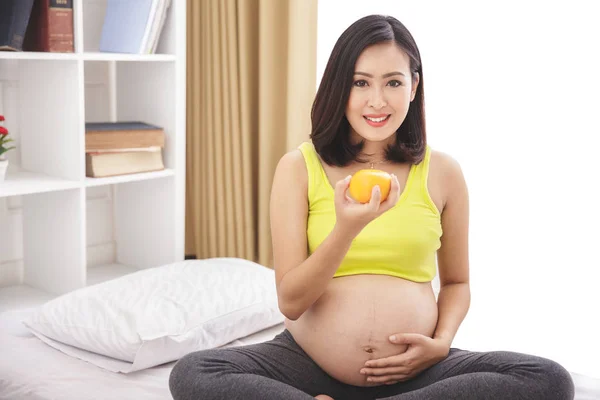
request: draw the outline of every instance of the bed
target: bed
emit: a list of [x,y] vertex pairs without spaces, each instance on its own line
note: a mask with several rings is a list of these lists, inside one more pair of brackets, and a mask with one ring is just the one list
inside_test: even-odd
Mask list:
[[[81,360],[69,356],[49,346],[37,338],[20,322],[33,309],[0,312],[0,400],[39,400],[60,399],[64,400],[99,399],[123,400],[128,399],[163,400],[172,399],[168,389],[168,378],[174,362],[128,374],[113,373]],[[576,374],[572,374],[576,387],[576,400],[600,400],[600,381]],[[223,347],[229,347],[257,343],[271,339],[285,328],[282,323],[230,343]]]
[[[20,322],[33,309],[0,312],[0,400],[47,400],[51,399],[70,400],[95,399],[128,400],[132,399],[159,400],[172,399],[168,387],[168,376],[175,362],[127,374],[114,373],[65,354],[49,346],[37,338]],[[276,325],[230,343],[223,347],[229,347],[256,343],[269,340],[284,329],[283,323]]]
[[[187,260],[139,271],[82,288],[50,300],[20,298],[20,303],[0,311],[0,400],[42,400],[121,399],[172,400],[168,386],[169,375],[177,359],[190,352],[203,348],[232,347],[268,341],[284,330],[284,316],[279,311],[273,270],[250,261],[237,258],[215,258],[200,260]],[[600,380],[573,374],[578,400],[600,400]]]
[[[128,399],[163,400],[172,399],[168,389],[168,378],[174,362],[128,374],[113,373],[81,360],[68,356],[44,343],[32,334],[19,322],[33,309],[0,312],[0,400],[39,400],[60,399],[65,400],[100,399],[123,400]],[[572,373],[576,386],[576,400],[600,400],[600,381]],[[268,341],[284,329],[283,323],[271,327],[230,343],[223,347],[229,347]]]

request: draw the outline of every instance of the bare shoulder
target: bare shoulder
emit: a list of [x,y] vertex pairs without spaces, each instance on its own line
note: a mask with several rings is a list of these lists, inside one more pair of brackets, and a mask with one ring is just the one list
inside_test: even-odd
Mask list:
[[276,281],[278,288],[282,278],[287,272],[304,261],[307,256],[307,244],[306,229],[308,210],[307,192],[308,182],[308,176],[304,158],[300,150],[295,149],[283,155],[278,163],[273,180],[270,204],[270,220],[274,267],[276,275]]
[[303,155],[299,149],[293,149],[284,154],[279,161],[276,168],[273,185],[273,186],[280,184],[284,188],[292,183],[306,187],[308,181],[307,170]]
[[305,215],[307,206],[308,178],[307,168],[303,155],[299,149],[293,149],[282,156],[277,164],[273,179],[270,200],[270,206],[271,222],[277,224],[281,223],[289,218],[291,213],[296,211],[300,213],[299,215]]
[[462,196],[466,194],[466,184],[461,165],[455,157],[445,152],[432,149],[430,163],[430,179],[439,188],[442,195],[444,204],[453,197],[458,196]]
[[283,155],[280,159],[278,165],[284,168],[300,169],[306,171],[305,163],[304,161],[304,157],[302,153],[299,149],[292,149]]
[[431,152],[430,167],[430,171],[434,172],[437,174],[443,174],[447,177],[452,176],[463,173],[460,165],[458,161],[452,156],[448,153],[437,150],[432,149]]

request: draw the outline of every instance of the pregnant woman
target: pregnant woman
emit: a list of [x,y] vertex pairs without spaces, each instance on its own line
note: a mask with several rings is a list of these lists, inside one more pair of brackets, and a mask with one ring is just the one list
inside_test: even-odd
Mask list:
[[[426,142],[423,74],[419,51],[409,31],[394,17],[367,16],[352,24],[340,37],[331,54],[313,106],[311,140],[283,156],[277,167],[272,188],[271,222],[279,306],[286,319],[284,332],[267,342],[248,346],[195,352],[184,357],[175,365],[170,378],[170,388],[175,400],[239,399],[244,400],[286,399],[382,399],[413,400],[486,399],[573,400],[573,383],[567,371],[553,360],[512,352],[472,352],[451,347],[452,341],[467,312],[470,301],[468,247],[468,193],[460,167],[449,155],[432,150]],[[385,199],[378,185],[374,187],[368,203],[359,203],[349,196],[349,178],[361,169],[380,169],[392,175],[391,190]],[[437,301],[431,283],[436,273],[436,259],[441,287]]]

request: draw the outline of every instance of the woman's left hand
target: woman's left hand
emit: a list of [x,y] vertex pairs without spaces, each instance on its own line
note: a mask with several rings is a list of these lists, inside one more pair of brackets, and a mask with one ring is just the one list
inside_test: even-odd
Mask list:
[[385,358],[367,361],[364,368],[360,372],[368,377],[367,382],[390,384],[408,380],[414,377],[426,369],[434,365],[448,356],[450,345],[445,341],[438,339],[433,339],[424,335],[413,333],[399,333],[389,337],[390,342],[400,345],[408,345],[407,350],[403,353]]

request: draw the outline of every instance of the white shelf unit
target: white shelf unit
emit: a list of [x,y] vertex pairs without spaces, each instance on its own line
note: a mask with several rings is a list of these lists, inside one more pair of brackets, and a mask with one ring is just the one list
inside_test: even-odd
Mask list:
[[171,54],[120,54],[112,53],[90,52],[81,54],[73,53],[55,53],[33,52],[8,52],[2,54],[1,59],[10,60],[41,60],[74,61],[78,60],[91,61],[146,61],[155,62],[164,61],[171,62],[176,60],[175,55]]
[[[22,208],[22,279],[16,284],[0,288],[0,311],[31,306],[67,292],[138,270],[184,259],[186,63],[186,0],[172,0],[156,54],[123,54],[101,53],[98,49],[107,0],[74,0],[75,53],[0,52],[0,72],[4,69],[15,71],[18,103],[0,110],[7,120],[18,121],[18,139],[5,182],[0,183],[0,209],[3,198],[18,197]],[[85,174],[85,123],[101,120],[139,120],[164,127],[166,138],[163,154],[166,170],[103,178],[88,178]],[[113,243],[101,255],[88,251],[94,217],[87,200],[88,192],[103,187],[110,193]],[[104,90],[95,90],[98,80]],[[4,235],[0,223],[0,236]]]

